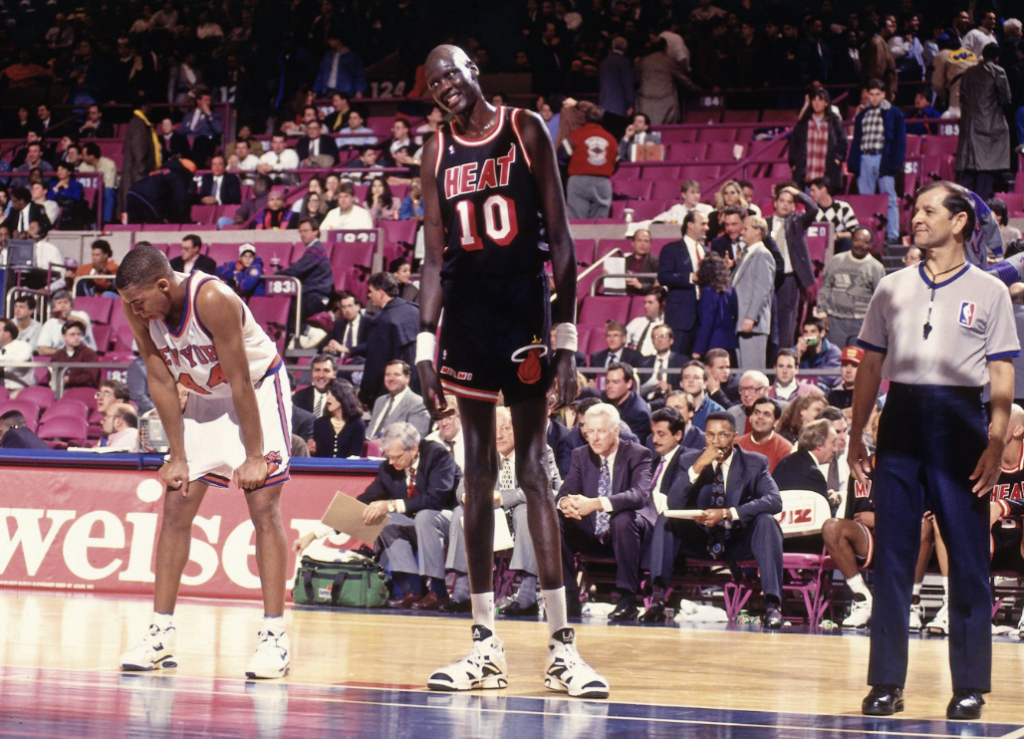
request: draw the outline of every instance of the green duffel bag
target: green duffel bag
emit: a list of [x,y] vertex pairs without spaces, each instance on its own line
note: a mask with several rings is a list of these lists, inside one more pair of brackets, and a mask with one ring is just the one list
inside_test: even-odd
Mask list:
[[295,579],[293,594],[294,603],[305,605],[326,605],[337,607],[370,608],[383,607],[388,599],[387,579],[384,569],[371,559],[348,553],[343,561],[327,562],[316,560],[304,555]]

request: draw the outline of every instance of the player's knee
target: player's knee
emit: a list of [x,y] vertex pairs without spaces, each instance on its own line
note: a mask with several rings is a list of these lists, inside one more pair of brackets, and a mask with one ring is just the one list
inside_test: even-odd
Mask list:
[[839,538],[839,528],[840,528],[838,519],[832,518],[825,521],[822,528],[822,537],[827,546],[833,546],[838,543]]

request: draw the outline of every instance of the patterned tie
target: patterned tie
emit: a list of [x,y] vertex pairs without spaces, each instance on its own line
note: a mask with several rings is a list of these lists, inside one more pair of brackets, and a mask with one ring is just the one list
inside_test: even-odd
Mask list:
[[[610,516],[603,508],[596,511],[595,528],[595,532],[598,538],[603,542],[607,536],[610,529]],[[611,491],[611,480],[610,471],[607,459],[603,459],[598,484],[598,493],[599,497],[606,497],[610,495]]]
[[350,322],[346,327],[344,339],[344,347],[351,349],[353,345],[353,336],[355,332],[354,322]]
[[411,499],[418,495],[418,490],[416,482],[416,477],[415,472],[410,471],[413,473],[408,476],[407,497]]
[[504,490],[514,490],[516,486],[513,473],[511,457],[502,459],[501,467],[499,475],[499,489]]
[[314,391],[317,398],[313,413],[314,413],[314,418],[318,418],[322,416],[323,408],[326,396],[326,393],[322,393]]
[[[726,530],[723,524],[709,528],[707,546],[710,557],[716,560],[723,555],[725,548]],[[716,508],[725,508],[725,483],[720,463],[715,470],[715,477],[712,486],[712,506]]]

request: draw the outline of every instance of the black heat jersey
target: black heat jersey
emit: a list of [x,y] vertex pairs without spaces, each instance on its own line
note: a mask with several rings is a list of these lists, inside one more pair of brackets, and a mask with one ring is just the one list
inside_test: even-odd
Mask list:
[[870,475],[864,484],[860,483],[851,472],[848,483],[848,491],[843,518],[853,520],[856,513],[874,512],[872,481]]
[[991,530],[992,544],[991,549],[993,570],[1013,570],[1024,574],[1024,559],[1021,554],[1022,529],[1022,514],[1024,514],[1024,454],[1015,469],[1001,468],[999,480],[990,493],[990,500],[1001,505],[1001,518],[995,522]]
[[437,136],[437,159],[435,168],[442,221],[447,239],[441,274],[442,279],[450,278],[539,274],[550,257],[543,226],[540,195],[531,170],[531,162],[520,136],[520,120],[525,114],[520,109],[499,106],[499,123],[489,135],[479,140],[468,139],[454,133],[450,125],[439,130]]

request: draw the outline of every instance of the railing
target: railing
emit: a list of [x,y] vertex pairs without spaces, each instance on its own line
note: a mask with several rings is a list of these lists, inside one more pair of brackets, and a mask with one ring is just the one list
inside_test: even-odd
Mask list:
[[615,278],[637,278],[656,279],[658,275],[653,272],[643,272],[639,273],[633,272],[623,272],[619,273],[603,273],[595,278],[590,289],[590,296],[597,296],[597,289],[605,280]]
[[72,295],[74,296],[78,294],[78,286],[81,282],[100,281],[113,282],[115,278],[115,275],[76,275],[72,287]]
[[46,321],[49,317],[50,308],[49,301],[49,292],[45,290],[32,289],[19,286],[11,287],[7,292],[5,304],[5,316],[13,316],[13,305],[15,300],[20,297],[27,296],[32,296],[36,298],[36,307],[34,313],[34,318],[41,323]]
[[294,333],[296,337],[301,335],[302,282],[297,278],[289,275],[269,275],[265,274],[260,277],[267,283],[267,294],[277,296],[294,296],[296,302],[295,307]]

